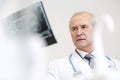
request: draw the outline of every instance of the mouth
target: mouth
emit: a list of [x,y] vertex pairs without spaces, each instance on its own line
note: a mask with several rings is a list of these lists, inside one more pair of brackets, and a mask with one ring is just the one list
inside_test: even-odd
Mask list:
[[75,41],[83,41],[87,39],[85,39],[81,38],[83,39],[78,39]]

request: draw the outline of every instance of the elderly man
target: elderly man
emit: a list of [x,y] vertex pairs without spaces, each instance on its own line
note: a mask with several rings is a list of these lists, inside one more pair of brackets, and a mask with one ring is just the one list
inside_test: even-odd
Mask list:
[[[51,80],[83,80],[92,73],[95,67],[94,67],[96,60],[96,55],[95,57],[96,51],[94,50],[93,41],[93,34],[95,25],[95,21],[94,16],[92,13],[86,12],[77,12],[71,17],[69,25],[70,29],[71,36],[74,44],[76,47],[75,51],[71,54],[61,59],[54,60],[49,63],[49,72],[48,70],[49,78]],[[108,66],[107,67],[111,69],[109,70],[118,70],[120,67],[117,62],[118,61],[113,60],[110,58],[105,56],[105,60],[108,64]],[[114,64],[117,66],[112,67],[113,65]]]

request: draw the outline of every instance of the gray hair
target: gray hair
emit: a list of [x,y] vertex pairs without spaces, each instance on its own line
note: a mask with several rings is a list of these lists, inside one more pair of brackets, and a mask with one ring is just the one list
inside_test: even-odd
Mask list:
[[69,25],[70,27],[70,23],[73,17],[84,14],[89,14],[92,18],[92,23],[94,28],[96,24],[95,16],[90,12],[84,11],[80,12],[77,12],[74,14],[73,15],[70,19],[69,21]]

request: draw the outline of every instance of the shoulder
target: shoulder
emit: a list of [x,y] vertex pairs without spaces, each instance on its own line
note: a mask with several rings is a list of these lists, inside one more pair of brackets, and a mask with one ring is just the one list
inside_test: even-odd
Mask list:
[[63,58],[51,60],[49,63],[48,72],[49,76],[51,76],[55,78],[55,80],[58,80],[58,78],[65,77],[67,74],[67,77],[70,73],[71,71],[72,73],[70,63],[69,62],[69,58],[68,60],[69,56],[70,55],[63,57]]
[[69,56],[69,55],[62,58],[51,60],[49,63],[49,67],[52,66],[57,66],[55,67],[59,66],[62,66],[66,64],[66,62],[67,64],[69,60]]
[[115,64],[119,64],[120,66],[120,60],[110,57],[106,56],[106,58],[110,61],[114,62]]
[[110,63],[111,61],[111,63],[116,70],[120,72],[120,60],[114,58],[108,57],[107,59],[108,59]]
[[119,66],[120,69],[120,60],[112,58],[110,59],[117,65],[115,66]]

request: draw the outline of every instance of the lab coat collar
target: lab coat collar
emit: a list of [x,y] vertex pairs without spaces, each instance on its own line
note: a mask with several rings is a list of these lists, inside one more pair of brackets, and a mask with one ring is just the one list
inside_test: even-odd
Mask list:
[[77,71],[80,72],[85,76],[89,75],[93,72],[91,68],[89,67],[88,63],[85,62],[84,59],[83,59],[74,51],[73,55],[72,56],[72,60]]
[[[85,61],[81,58],[80,57],[74,50],[74,53],[72,55],[72,59],[75,66],[77,70],[78,72],[79,70],[82,74],[86,75],[90,75],[93,71]],[[105,57],[107,56],[103,56],[104,61],[105,59],[106,65],[111,71],[113,68],[113,71],[115,67],[114,60],[113,62],[111,58],[109,59]],[[86,54],[89,54],[83,51],[78,50],[78,48],[77,51],[79,51],[79,52],[82,57]],[[96,59],[96,53],[97,55],[96,51],[94,51],[90,54],[93,54],[95,57]]]
[[[89,53],[86,52],[78,49],[76,49],[82,57],[83,59],[87,53],[88,55]],[[95,51],[94,51],[91,53],[90,54],[95,55]]]

